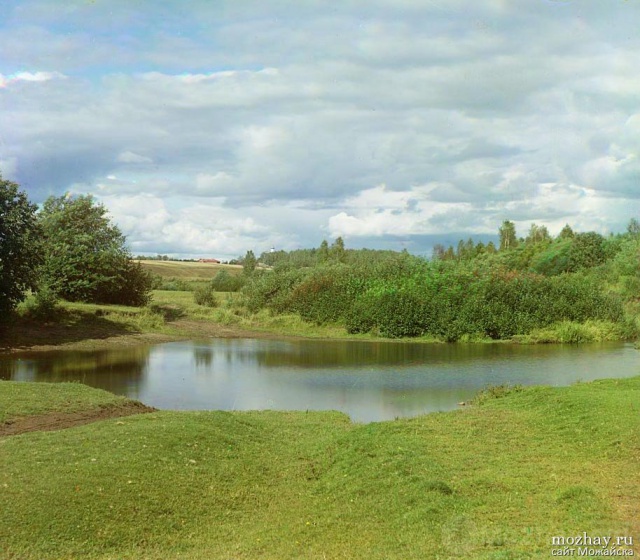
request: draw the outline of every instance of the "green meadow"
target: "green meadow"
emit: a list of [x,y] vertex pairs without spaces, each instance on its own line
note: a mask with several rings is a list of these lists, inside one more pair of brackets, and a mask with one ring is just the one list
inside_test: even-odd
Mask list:
[[[151,559],[448,558],[512,559],[549,558],[553,553],[552,537],[582,535],[639,538],[640,379],[607,380],[561,388],[495,388],[480,394],[472,406],[453,412],[365,425],[352,423],[346,416],[331,412],[157,412],[98,422],[55,432],[34,432],[0,439],[0,557],[10,559]],[[84,398],[87,410],[108,403],[115,397],[97,390],[66,384],[52,385],[0,382],[0,404],[11,407],[3,420],[62,409],[66,400],[77,404]]]

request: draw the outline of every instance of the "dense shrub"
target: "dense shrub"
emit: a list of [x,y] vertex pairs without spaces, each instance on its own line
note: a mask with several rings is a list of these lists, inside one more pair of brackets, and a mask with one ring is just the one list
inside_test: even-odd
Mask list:
[[545,247],[545,250],[535,255],[531,261],[530,266],[533,271],[548,276],[552,276],[561,274],[569,270],[569,252],[573,238],[561,238]]
[[220,292],[238,292],[245,284],[247,279],[242,276],[229,274],[226,270],[220,270],[211,281],[211,285],[214,290]]
[[559,321],[583,321],[590,319],[618,322],[623,319],[623,308],[619,298],[603,293],[592,279],[577,275],[567,275],[551,278],[533,274],[512,272],[495,274],[488,278],[459,271],[440,272],[418,280],[407,281],[402,288],[372,289],[357,298],[346,314],[346,327],[351,334],[376,330],[384,336],[401,337],[429,334],[450,341],[458,340],[463,336],[486,336],[496,339],[507,339]]
[[107,303],[133,306],[137,307],[146,305],[151,300],[151,292],[153,284],[153,278],[149,272],[145,271],[140,263],[129,260],[125,260],[115,273],[115,281],[103,285],[96,292],[95,301],[103,303]]
[[343,320],[347,309],[351,307],[356,296],[366,285],[366,280],[354,275],[350,267],[342,265],[332,265],[318,268],[292,289],[286,304],[287,310],[300,314],[303,319],[320,324],[331,322],[338,322]]
[[594,267],[604,263],[607,257],[606,244],[603,236],[595,232],[577,233],[573,239],[569,250],[568,259],[568,270],[572,272]]
[[[538,243],[536,250],[525,247],[512,251],[520,251],[523,262],[537,263],[548,275],[510,269],[510,260],[485,254],[473,259],[425,261],[406,254],[351,252],[345,264],[328,262],[311,268],[298,269],[280,263],[272,270],[250,280],[243,290],[252,310],[267,308],[276,313],[298,313],[303,319],[319,323],[343,323],[349,333],[374,333],[393,338],[428,335],[448,341],[490,338],[507,340],[562,321],[580,323],[590,320],[621,324],[625,321],[621,298],[603,287],[603,266],[578,273],[561,272],[573,238]],[[638,268],[631,250],[624,251],[624,245],[616,254],[631,284]]]
[[208,285],[201,286],[195,289],[193,293],[194,297],[194,301],[199,305],[210,307],[216,307],[218,304],[215,291],[210,284],[206,284]]
[[264,308],[270,309],[275,312],[285,312],[289,311],[288,301],[292,290],[307,277],[311,269],[300,269],[286,266],[282,266],[272,271],[257,271],[241,291],[246,297],[246,303],[251,312]]
[[47,321],[55,319],[59,311],[59,299],[55,292],[47,285],[42,285],[35,293],[33,299],[27,302],[26,309],[26,313],[29,318],[40,321]]

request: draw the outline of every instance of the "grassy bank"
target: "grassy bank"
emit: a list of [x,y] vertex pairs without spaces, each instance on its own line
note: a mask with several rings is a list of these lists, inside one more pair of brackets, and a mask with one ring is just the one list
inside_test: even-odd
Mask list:
[[93,349],[119,345],[160,342],[185,338],[208,337],[285,337],[342,338],[376,340],[372,335],[348,336],[341,325],[317,325],[305,321],[296,315],[274,315],[265,310],[254,313],[249,312],[242,302],[240,293],[216,293],[217,306],[211,308],[195,304],[193,291],[154,290],[152,302],[148,306],[139,308],[114,305],[105,305],[61,302],[53,315],[45,320],[29,316],[29,308],[32,298],[20,305],[14,319],[0,334],[0,351],[9,352],[57,348],[76,349]]
[[[478,399],[482,403],[461,411],[366,425],[352,425],[345,416],[336,413],[274,412],[160,412],[101,422],[58,432],[24,434],[0,439],[0,553],[2,558],[177,559],[243,558],[469,558],[514,559],[551,557],[553,536],[639,536],[640,481],[637,476],[640,445],[640,378],[603,381],[563,388],[531,388]],[[40,391],[60,391],[60,401],[72,387],[20,384],[37,402]],[[17,384],[0,381],[0,394],[13,390]],[[25,403],[25,412],[40,410]],[[52,396],[42,392],[43,402]]]
[[13,421],[30,416],[61,412],[68,413],[117,406],[126,403],[128,399],[108,392],[94,389],[78,383],[51,384],[0,382],[0,423]]

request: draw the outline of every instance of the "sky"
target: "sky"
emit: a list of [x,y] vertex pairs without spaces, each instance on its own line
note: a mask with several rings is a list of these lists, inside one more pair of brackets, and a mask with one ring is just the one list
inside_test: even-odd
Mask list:
[[213,257],[228,260],[246,253],[316,247],[341,235],[348,248],[405,249],[429,257],[434,243],[455,244],[459,239],[494,240],[503,220],[512,220],[523,237],[533,222],[557,234],[567,222],[577,231],[621,232],[640,209],[640,0],[265,0],[1,0],[0,13],[0,173],[17,184],[39,205],[50,195],[92,194],[125,234],[132,254],[166,254],[181,258]]

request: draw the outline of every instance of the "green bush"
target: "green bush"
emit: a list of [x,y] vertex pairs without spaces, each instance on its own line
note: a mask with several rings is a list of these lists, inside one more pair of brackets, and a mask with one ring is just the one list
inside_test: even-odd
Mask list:
[[288,300],[293,289],[306,278],[311,269],[301,269],[285,266],[271,271],[256,271],[251,278],[243,288],[242,292],[245,296],[248,309],[253,312],[266,308],[278,313],[283,313],[289,310]]
[[317,268],[309,275],[292,289],[286,303],[286,310],[297,313],[305,320],[319,324],[343,321],[347,310],[352,306],[357,294],[365,286],[365,281],[354,276],[349,266],[338,264]]
[[211,281],[211,285],[214,290],[220,292],[237,292],[245,285],[246,281],[245,277],[238,275],[232,275],[221,269]]
[[36,292],[31,300],[26,303],[26,313],[29,318],[40,321],[49,321],[55,319],[60,310],[59,303],[59,298],[55,292],[47,285],[42,285]]
[[199,305],[210,307],[215,307],[218,305],[218,301],[215,292],[209,283],[208,285],[199,287],[194,290],[194,301]]

